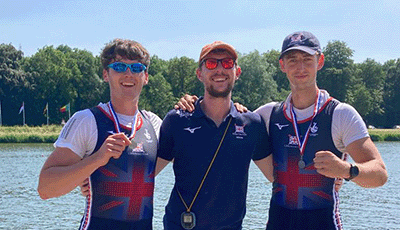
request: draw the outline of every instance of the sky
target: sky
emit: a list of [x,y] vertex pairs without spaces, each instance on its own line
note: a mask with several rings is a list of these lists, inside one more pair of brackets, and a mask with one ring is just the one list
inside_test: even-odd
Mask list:
[[2,0],[0,8],[0,43],[10,44],[23,51],[25,57],[31,56],[45,46],[53,46],[66,45],[72,48],[88,50],[94,55],[99,55],[105,44],[116,38],[136,40],[146,47],[151,55],[155,55],[165,60],[184,56],[198,60],[201,48],[205,45],[217,40],[222,40],[234,46],[239,53],[246,54],[256,50],[263,53],[273,49],[280,50],[284,38],[289,34],[296,31],[310,31],[318,38],[323,49],[331,41],[341,41],[354,51],[352,59],[358,64],[370,58],[382,64],[388,60],[400,58],[400,0],[320,0],[308,1],[276,0],[272,1],[262,0],[211,1],[205,0],[198,1],[192,0],[122,0],[118,1],[68,0]]

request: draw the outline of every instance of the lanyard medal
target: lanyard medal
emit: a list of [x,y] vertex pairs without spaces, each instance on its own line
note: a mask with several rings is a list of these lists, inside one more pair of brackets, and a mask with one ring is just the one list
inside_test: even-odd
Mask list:
[[212,159],[204,176],[190,205],[190,206],[187,205],[181,194],[178,189],[176,189],[178,194],[186,209],[181,215],[181,226],[185,229],[193,229],[196,225],[196,218],[195,214],[191,211],[191,209],[200,191],[209,172],[212,166],[219,151],[226,134],[231,122],[232,118],[231,116],[230,119],[225,130],[218,147],[214,154],[213,159]]
[[321,107],[321,94],[320,90],[318,90],[315,103],[313,104],[315,105],[309,126],[304,136],[303,140],[300,139],[299,128],[298,129],[297,118],[295,112],[294,113],[293,103],[291,103],[290,111],[293,125],[296,136],[299,149],[300,153],[300,159],[298,163],[299,168],[303,169],[304,167],[305,169],[306,164],[303,158],[304,158],[305,147],[308,140],[313,121]]

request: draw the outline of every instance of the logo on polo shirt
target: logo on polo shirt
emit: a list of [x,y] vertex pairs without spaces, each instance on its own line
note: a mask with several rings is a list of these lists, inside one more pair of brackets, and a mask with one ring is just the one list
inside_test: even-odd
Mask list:
[[275,123],[275,125],[279,128],[277,129],[282,130],[282,128],[287,127],[290,125],[288,124],[282,124],[282,125],[278,123]]
[[202,127],[200,126],[198,127],[191,128],[189,127],[183,129],[187,131],[188,131],[193,134],[195,130],[199,129]]
[[176,112],[179,116],[180,117],[186,117],[186,118],[191,116],[194,114],[187,111],[180,110],[176,110]]
[[233,133],[231,133],[237,137],[235,138],[242,139],[243,139],[244,136],[247,136],[247,134],[246,134],[244,129],[245,125],[239,125],[235,124],[235,132]]

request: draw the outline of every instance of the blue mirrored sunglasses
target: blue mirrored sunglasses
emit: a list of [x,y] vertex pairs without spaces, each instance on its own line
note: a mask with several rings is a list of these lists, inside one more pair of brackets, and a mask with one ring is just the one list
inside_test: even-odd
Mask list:
[[112,68],[114,70],[119,73],[125,72],[127,69],[129,67],[132,73],[139,73],[145,70],[146,70],[146,66],[141,63],[135,63],[129,64],[121,62],[115,62],[113,63],[108,65],[108,67]]

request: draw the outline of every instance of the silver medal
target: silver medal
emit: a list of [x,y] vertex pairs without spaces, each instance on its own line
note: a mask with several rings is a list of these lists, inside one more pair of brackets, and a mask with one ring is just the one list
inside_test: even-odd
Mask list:
[[304,160],[300,160],[298,163],[299,168],[304,169],[306,165],[305,161]]
[[131,139],[131,143],[129,147],[133,150],[134,149],[137,147],[137,143],[132,140]]

